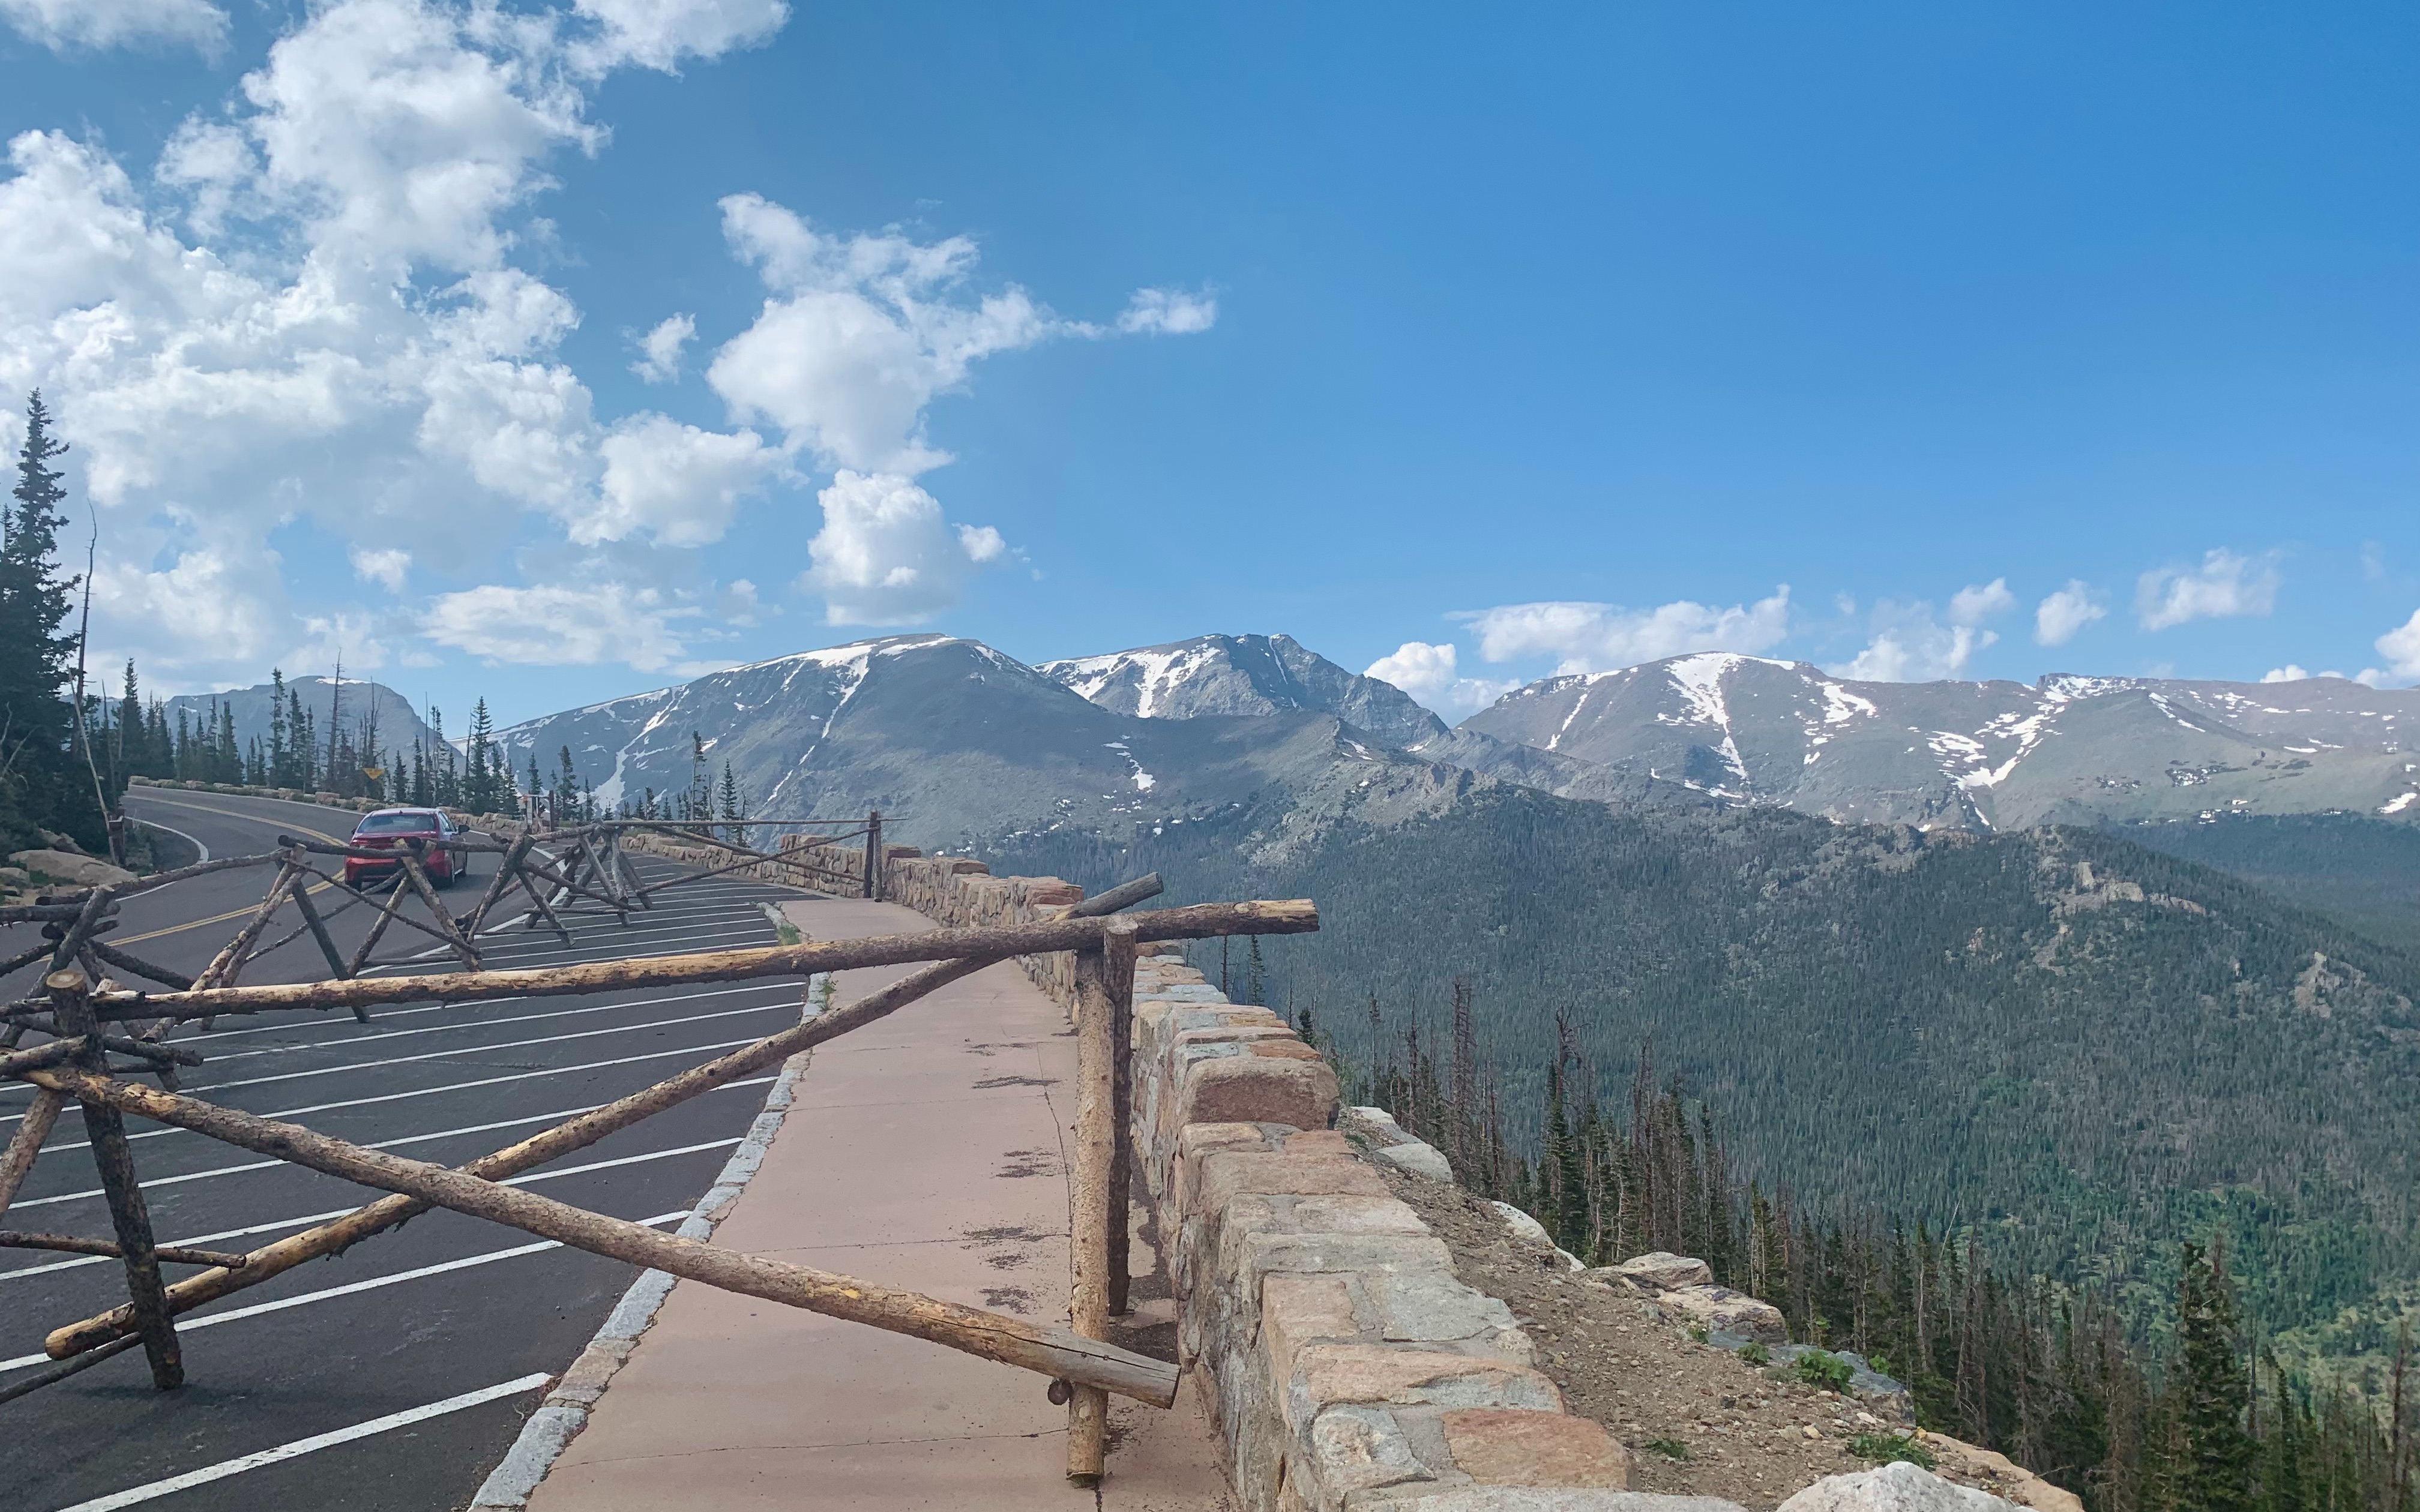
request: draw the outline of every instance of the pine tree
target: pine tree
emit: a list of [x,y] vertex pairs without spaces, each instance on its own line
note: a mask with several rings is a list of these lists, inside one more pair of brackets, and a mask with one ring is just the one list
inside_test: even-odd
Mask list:
[[66,493],[51,462],[69,449],[52,434],[52,417],[38,390],[27,397],[25,436],[20,450],[11,506],[0,513],[0,827],[8,827],[11,814],[26,825],[65,830],[94,845],[104,838],[102,816],[93,811],[89,787],[80,785],[70,754],[76,714],[68,692],[77,639],[63,632],[78,578],[60,574],[54,561]]
[[2246,1512],[2250,1505],[2254,1445],[2242,1426],[2250,1394],[2237,1338],[2237,1319],[2218,1239],[2207,1250],[2188,1244],[2182,1250],[2178,1297],[2178,1362],[2174,1375],[2180,1460],[2176,1470],[2177,1512]]

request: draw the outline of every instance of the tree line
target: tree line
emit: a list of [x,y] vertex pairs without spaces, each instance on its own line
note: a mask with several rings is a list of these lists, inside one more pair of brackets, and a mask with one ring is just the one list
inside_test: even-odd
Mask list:
[[[1658,1249],[1704,1258],[1717,1282],[1775,1304],[1796,1341],[1854,1351],[1908,1385],[1919,1425],[1994,1450],[2083,1497],[2091,1512],[2414,1512],[2420,1470],[2414,1441],[2420,1403],[2408,1326],[2397,1341],[2388,1379],[2367,1393],[2341,1380],[2317,1381],[2286,1368],[2242,1319],[2222,1238],[2179,1246],[2175,1294],[2149,1332],[2133,1330],[2106,1292],[1993,1262],[1986,1225],[1945,1234],[1873,1212],[1828,1218],[1779,1189],[1740,1179],[1715,1111],[1674,1076],[1659,1080],[1651,1045],[1638,1053],[1623,1106],[1604,1105],[1566,1016],[1559,1018],[1533,1154],[1508,1134],[1503,1078],[1481,1060],[1473,992],[1456,980],[1443,1046],[1416,1021],[1391,1026],[1373,995],[1362,1042],[1379,1048],[1365,1061],[1339,1060],[1352,1100],[1388,1107],[1409,1131],[1445,1151],[1466,1187],[1532,1213],[1564,1249],[1599,1266]],[[1334,1046],[1306,1008],[1296,1026],[1335,1058]]]
[[54,417],[39,391],[30,394],[9,503],[0,511],[0,851],[39,846],[44,831],[67,834],[86,850],[126,859],[118,801],[132,777],[327,793],[376,802],[457,809],[474,814],[531,814],[558,821],[614,815],[685,822],[745,820],[749,806],[728,761],[715,784],[702,736],[693,735],[694,767],[688,789],[600,806],[593,784],[579,777],[567,745],[551,778],[542,776],[534,751],[521,786],[483,697],[475,702],[461,743],[447,739],[442,709],[426,710],[426,730],[405,746],[381,731],[375,696],[349,712],[340,665],[324,711],[271,669],[268,731],[240,737],[233,701],[213,695],[199,709],[146,696],[133,660],[126,661],[115,700],[86,687],[86,628],[77,597],[88,585],[60,561],[64,472],[52,464],[70,448],[55,436]]

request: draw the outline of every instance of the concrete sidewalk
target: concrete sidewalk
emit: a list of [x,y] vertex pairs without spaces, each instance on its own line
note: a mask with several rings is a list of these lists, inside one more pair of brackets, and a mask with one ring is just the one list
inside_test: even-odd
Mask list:
[[[1076,1509],[1096,1502],[1063,1480],[1065,1411],[1047,1403],[1042,1378],[921,1341],[682,1282],[530,1503],[533,1512],[966,1507]],[[1040,1319],[1065,1320],[1069,1277],[1067,1160],[1075,1106],[1075,1043],[1061,1010],[1009,962],[957,981],[886,1020],[817,1049],[764,1165],[715,1235],[716,1243]],[[1109,1472],[1095,1504],[1139,1512],[1224,1512],[1232,1504],[1190,1381],[1169,1413],[1113,1400]],[[835,939],[930,929],[923,916],[893,904],[803,899],[785,907],[808,938]],[[846,1002],[914,969],[902,967],[844,973],[837,1000]],[[1137,1297],[1166,1294],[1139,1274]],[[1164,1301],[1137,1311],[1165,1317]]]

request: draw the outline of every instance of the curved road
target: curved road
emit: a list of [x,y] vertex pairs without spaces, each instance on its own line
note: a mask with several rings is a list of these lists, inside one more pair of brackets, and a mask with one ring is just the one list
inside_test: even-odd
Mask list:
[[[180,1319],[187,1385],[158,1394],[138,1349],[0,1408],[0,1503],[14,1512],[100,1512],[134,1504],[194,1512],[280,1507],[448,1512],[464,1506],[538,1401],[540,1379],[569,1365],[638,1273],[633,1268],[442,1211]],[[454,1165],[798,1020],[800,985],[775,981],[380,1011],[368,1026],[340,1014],[181,1027],[174,1039],[209,1057],[182,1074],[185,1090],[251,1112],[287,1115],[332,1135]],[[241,1252],[349,1211],[380,1194],[177,1131],[131,1121],[131,1144],[160,1242]],[[705,1193],[762,1105],[768,1075],[705,1095],[527,1177],[550,1196],[631,1220],[675,1224]],[[796,892],[720,877],[670,891],[624,928],[607,912],[565,913],[573,946],[509,921],[479,942],[488,964],[519,966],[776,943],[763,903]],[[125,1301],[118,1261],[0,1249],[0,1389],[45,1367],[44,1333]],[[257,904],[271,870],[219,872],[130,900],[110,942],[187,974],[200,970]],[[349,812],[276,800],[137,788],[126,795],[130,814],[180,831],[219,856],[266,851],[280,832],[343,838]],[[112,1231],[77,1114],[69,1111],[5,1220],[5,1227],[105,1238]],[[246,968],[246,982],[318,980],[328,973],[308,934]],[[329,921],[347,953],[367,932],[370,909],[358,905]],[[13,1134],[31,1089],[0,1085],[0,1141]],[[447,903],[466,910],[486,884],[493,857],[483,856]],[[385,934],[380,958],[411,954],[435,942],[397,926]],[[9,999],[31,990],[39,965],[0,980]],[[29,925],[0,930],[0,952],[34,943]],[[675,869],[634,856],[650,880]],[[300,922],[287,908],[268,940]],[[409,971],[454,965],[442,954]]]

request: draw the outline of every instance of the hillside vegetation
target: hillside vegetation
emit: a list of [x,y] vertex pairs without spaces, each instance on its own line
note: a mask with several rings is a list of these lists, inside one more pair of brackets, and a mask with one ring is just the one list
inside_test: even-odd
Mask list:
[[[2053,828],[1999,836],[1841,825],[1769,810],[1707,816],[1633,812],[1497,787],[1434,818],[1380,830],[1347,824],[1264,865],[1254,815],[1162,828],[1124,848],[1065,832],[1026,840],[994,857],[1006,870],[1053,872],[1093,885],[1156,868],[1180,899],[1220,893],[1315,897],[1326,929],[1270,949],[1265,998],[1314,1023],[1349,1064],[1415,1024],[1436,1045],[1451,980],[1466,979],[1515,1137],[1535,1140],[1559,1011],[1571,1016],[1578,1053],[1608,1093],[1652,1036],[1656,1058],[1707,1098],[1752,1173],[1814,1207],[1863,1208],[1988,1236],[2000,1257],[2073,1278],[2101,1277],[2148,1307],[2173,1292],[2176,1241],[2222,1232],[2251,1313],[2272,1330],[2313,1329],[2412,1280],[2420,1166],[2420,961],[2203,866],[2086,829]],[[2338,1350],[2376,1348],[2364,1324],[2331,1340]]]
[[2154,823],[2119,826],[2114,831],[2133,842],[2227,872],[2300,906],[2329,915],[2370,938],[2409,949],[2420,949],[2420,827],[2357,814],[2223,815],[2196,823]]

